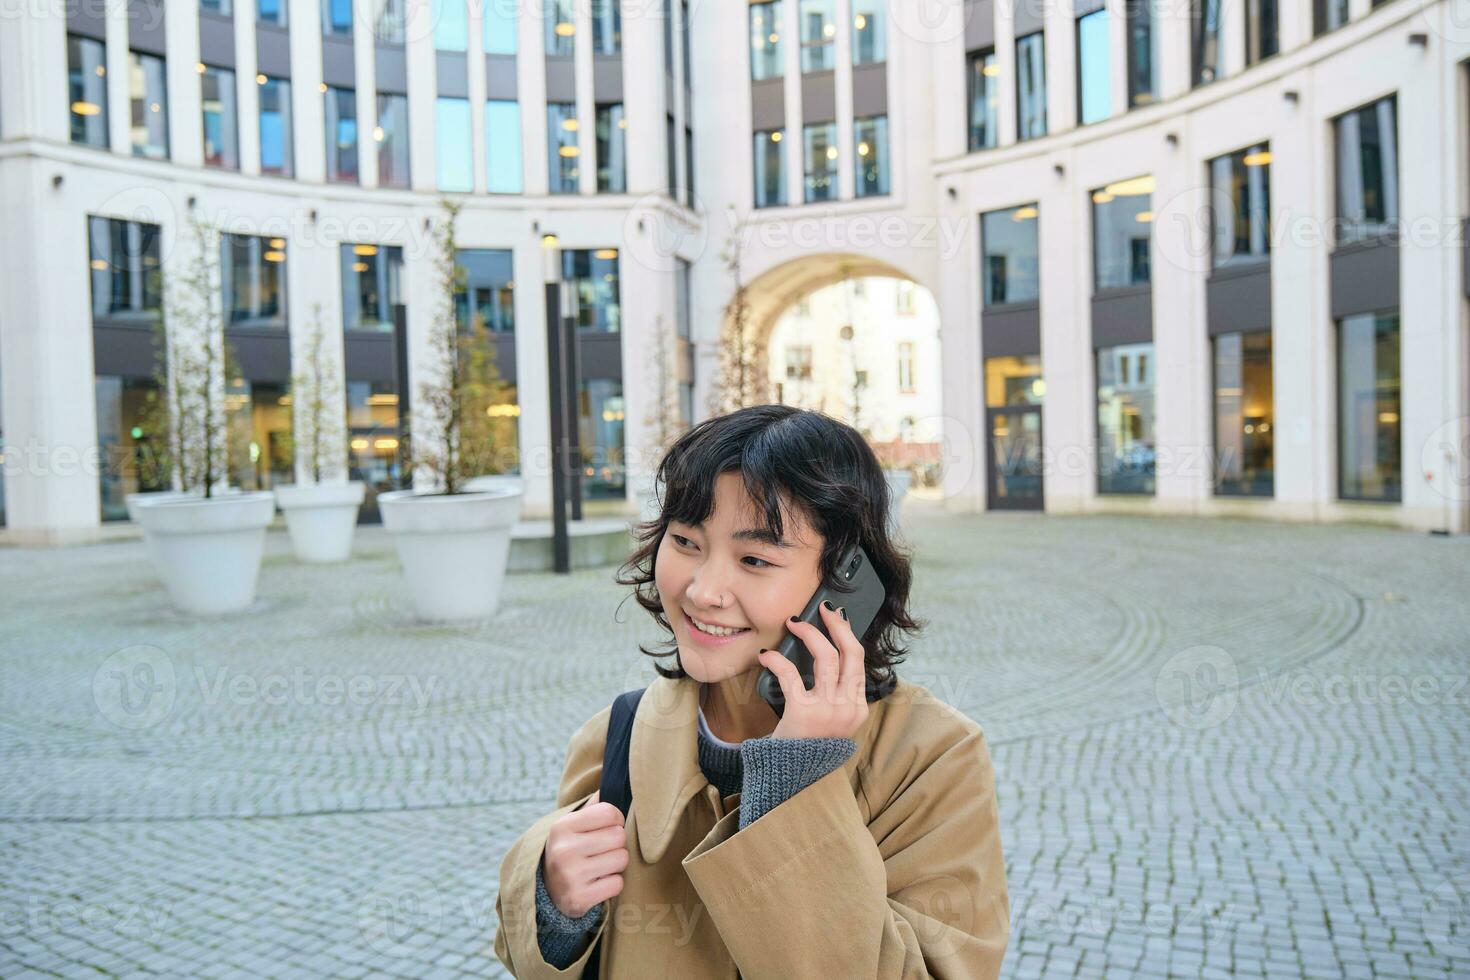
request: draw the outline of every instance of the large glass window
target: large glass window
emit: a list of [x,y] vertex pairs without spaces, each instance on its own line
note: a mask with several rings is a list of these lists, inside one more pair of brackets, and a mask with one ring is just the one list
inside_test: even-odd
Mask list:
[[594,54],[615,55],[621,51],[621,20],[619,0],[591,0],[592,37]]
[[1151,197],[1156,183],[1151,175],[1112,183],[1092,193],[1094,287],[1097,291],[1150,283],[1150,238],[1152,223]]
[[562,250],[562,280],[571,284],[577,295],[578,310],[577,323],[579,328],[603,332],[619,333],[621,324],[618,250],[613,247],[593,250]]
[[886,115],[856,119],[854,139],[856,170],[855,192],[858,197],[885,195],[890,191],[888,120]]
[[439,190],[469,193],[473,190],[473,165],[471,141],[470,109],[468,99],[440,97],[436,101],[436,143],[437,185]]
[[1024,302],[1036,302],[1039,296],[1038,229],[1038,207],[1034,204],[1025,204],[1017,207],[985,213],[981,217],[983,303],[985,307]]
[[1336,149],[1336,191],[1339,244],[1360,240],[1391,230],[1399,218],[1399,203],[1395,97],[1390,96],[1340,116],[1334,120]]
[[239,168],[236,74],[232,69],[201,65],[201,92],[204,165],[234,170]]
[[126,494],[170,489],[170,475],[163,464],[162,450],[168,437],[158,424],[161,416],[157,409],[160,389],[152,377],[106,376],[94,377],[100,469],[99,473],[100,515],[103,521],[127,520]]
[[267,490],[278,484],[293,483],[293,451],[291,435],[291,401],[289,385],[234,378],[228,379],[225,395],[226,424],[230,430],[228,468],[230,485],[249,491]]
[[[547,116],[549,187],[550,193],[574,194],[578,192],[579,170],[578,123],[575,103],[547,103]],[[670,187],[675,186],[671,180]]]
[[1154,46],[1153,15],[1153,0],[1127,0],[1127,71],[1129,107],[1135,107],[1150,104],[1154,101],[1154,65],[1156,61]]
[[1018,113],[1018,141],[1047,135],[1047,116],[1044,55],[1044,32],[1038,31],[1016,40],[1017,101]]
[[456,296],[456,315],[459,332],[467,332],[471,327],[484,329],[492,333],[514,333],[513,253],[509,250],[491,249],[460,249],[457,254],[457,263],[464,271],[464,287]]
[[[1210,168],[1213,233],[1213,265],[1217,267],[1265,259],[1270,253],[1269,179],[1271,155],[1267,144],[1261,144],[1209,161]],[[1223,210],[1228,201],[1230,211]]]
[[1107,9],[1100,9],[1077,19],[1076,26],[1078,59],[1077,65],[1079,119],[1082,125],[1106,119],[1111,113],[1111,60],[1110,19]]
[[259,101],[259,136],[262,173],[291,177],[293,171],[293,155],[290,81],[257,74]]
[[162,310],[160,229],[157,225],[99,217],[88,217],[92,319],[149,321]]
[[348,182],[358,182],[358,144],[355,91],[351,89],[328,86],[324,94],[324,114],[326,154],[326,173],[329,180]]
[[410,182],[408,108],[406,94],[378,93],[377,98],[377,123],[373,134],[377,149],[379,187],[407,188]]
[[1192,36],[1192,84],[1197,86],[1210,83],[1223,76],[1225,67],[1223,45],[1225,32],[1222,16],[1225,0],[1191,0]]
[[681,258],[676,258],[676,275],[675,279],[676,299],[676,332],[678,336],[687,340],[692,338],[692,268],[691,263]]
[[984,395],[987,408],[996,408],[1023,405],[1039,405],[1043,403],[1045,391],[1040,355],[986,357],[984,361],[985,389]]
[[1313,0],[1314,26],[1314,33],[1319,35],[1336,29],[1345,25],[1349,19],[1349,0]]
[[1153,343],[1100,347],[1096,352],[1098,415],[1098,493],[1151,494],[1155,492],[1155,462],[1156,452],[1154,374],[1155,360]]
[[1338,321],[1339,494],[1342,499],[1396,501],[1401,499],[1401,429],[1400,326],[1398,312],[1354,315]]
[[483,41],[485,53],[491,54],[514,55],[517,51],[517,13],[520,6],[518,0],[483,0]]
[[1246,5],[1245,41],[1246,47],[1246,64],[1251,65],[1276,54],[1279,48],[1277,0],[1247,0]]
[[626,191],[626,157],[625,142],[626,120],[622,103],[596,105],[597,183],[598,191],[620,193]]
[[583,494],[586,499],[609,498],[621,499],[626,494],[626,480],[624,460],[624,422],[625,413],[622,383],[620,379],[588,379],[581,390],[579,433],[583,465]]
[[753,137],[754,207],[765,207],[786,204],[782,132],[778,130],[755,131]]
[[402,294],[403,259],[401,247],[367,244],[345,244],[340,247],[343,323],[344,331],[392,332],[395,326],[394,309],[403,303]]
[[434,26],[434,46],[436,50],[459,52],[467,51],[468,39],[468,19],[467,0],[433,0]]
[[70,130],[72,142],[104,148],[109,147],[108,109],[105,49],[103,42],[70,34],[67,39]]
[[519,103],[507,100],[492,100],[485,103],[485,126],[487,145],[487,188],[490,193],[521,193],[523,188],[522,148]]
[[834,123],[807,124],[803,129],[804,145],[804,200],[809,203],[835,199],[837,194],[837,164],[838,150]]
[[1217,335],[1214,339],[1215,457],[1215,492],[1219,494],[1271,496],[1273,492],[1273,457],[1274,423],[1272,376],[1272,338],[1269,330]]
[[324,34],[350,37],[352,33],[352,0],[321,0],[321,11],[322,27]]
[[233,9],[232,0],[200,0],[200,10],[223,17],[228,17],[232,16]]
[[281,27],[286,27],[288,22],[288,0],[257,0],[257,18],[258,22],[275,25]]
[[545,54],[555,56],[572,56],[574,49],[575,26],[572,0],[545,0]]
[[371,0],[373,12],[373,28],[375,40],[383,43],[402,44],[405,40],[405,0]]
[[751,76],[753,80],[780,77],[784,71],[781,37],[782,23],[782,0],[751,4],[748,13],[751,42]]
[[681,56],[683,75],[683,86],[687,95],[692,84],[690,31],[691,27],[691,13],[688,0],[680,0],[679,5],[680,15],[680,34]]
[[998,142],[998,126],[999,70],[994,48],[971,52],[968,56],[968,150],[973,151],[995,147]]
[[129,55],[129,93],[131,109],[131,139],[133,156],[167,160],[169,154],[165,63],[163,58],[130,50]]
[[378,494],[402,487],[405,482],[399,447],[399,398],[392,380],[374,379],[355,379],[348,375],[346,386],[349,462],[350,479],[362,482],[368,486],[363,511],[364,520],[373,520],[378,516],[376,498]]
[[852,52],[853,64],[862,64],[886,61],[886,0],[852,0],[853,23],[852,28]]
[[226,326],[285,330],[288,322],[286,257],[287,244],[284,238],[270,238],[225,233],[221,237],[222,261],[221,274]]
[[832,69],[834,65],[835,9],[835,0],[799,0],[800,37],[801,45],[801,71],[806,72]]

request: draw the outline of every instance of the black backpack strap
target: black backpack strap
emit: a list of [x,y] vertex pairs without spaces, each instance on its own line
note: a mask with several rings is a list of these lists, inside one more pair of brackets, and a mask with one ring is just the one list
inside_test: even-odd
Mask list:
[[[632,793],[629,775],[629,755],[634,717],[644,689],[638,689],[620,694],[613,702],[605,743],[599,795],[601,801],[610,802],[617,806],[626,820],[631,806]],[[599,980],[599,963],[601,941],[599,937],[584,968],[581,980]]]

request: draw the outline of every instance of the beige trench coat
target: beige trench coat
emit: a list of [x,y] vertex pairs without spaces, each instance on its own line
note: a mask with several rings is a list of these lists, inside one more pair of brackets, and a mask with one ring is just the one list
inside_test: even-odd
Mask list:
[[[723,798],[698,767],[696,749],[699,681],[659,677],[646,690],[634,719],[629,764],[633,801],[626,823],[629,854],[622,893],[607,902],[595,935],[601,937],[600,976],[605,979],[835,980],[942,977],[964,980],[997,976],[1009,936],[1009,904],[991,761],[982,727],[921,687],[902,680],[886,698],[871,704],[868,718],[854,736],[858,749],[847,762],[739,831],[739,793]],[[501,868],[495,953],[518,980],[581,976],[595,942],[562,971],[542,959],[536,938],[535,877],[551,823],[583,805],[598,788],[610,704],[573,735],[557,795],[558,808],[537,821],[510,847]]]

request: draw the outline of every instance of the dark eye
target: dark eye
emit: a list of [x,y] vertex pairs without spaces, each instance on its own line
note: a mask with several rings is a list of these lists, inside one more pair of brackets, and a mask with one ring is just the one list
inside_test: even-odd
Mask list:
[[762,563],[761,566],[752,566],[755,567],[775,567],[772,563],[768,562],[763,559],[753,556],[746,556],[748,560]]
[[676,534],[671,533],[670,535],[677,544],[682,547],[692,547],[692,543],[688,539]]

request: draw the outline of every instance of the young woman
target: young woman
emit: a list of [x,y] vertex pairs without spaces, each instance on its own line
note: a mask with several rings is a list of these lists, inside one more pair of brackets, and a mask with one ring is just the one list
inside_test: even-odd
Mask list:
[[[600,978],[623,979],[996,977],[1009,936],[1009,905],[990,758],[981,726],[893,671],[905,653],[899,634],[923,627],[908,613],[909,559],[889,538],[887,485],[873,451],[853,428],[819,413],[766,404],[707,420],[683,434],[657,467],[660,516],[637,526],[639,546],[617,577],[670,636],[666,649],[641,651],[662,661],[634,716],[628,765],[633,801],[627,817],[598,794],[611,705],[573,734],[553,811],[537,821],[512,845],[501,867],[496,953],[516,978],[580,977],[594,955]],[[840,608],[822,608],[823,623],[834,640],[795,618],[854,541],[863,545],[887,591],[885,602],[863,637],[855,636]],[[808,692],[795,668],[774,650],[789,628],[814,657],[814,687]],[[786,706],[780,717],[757,692],[756,681],[767,668],[779,679]]]

